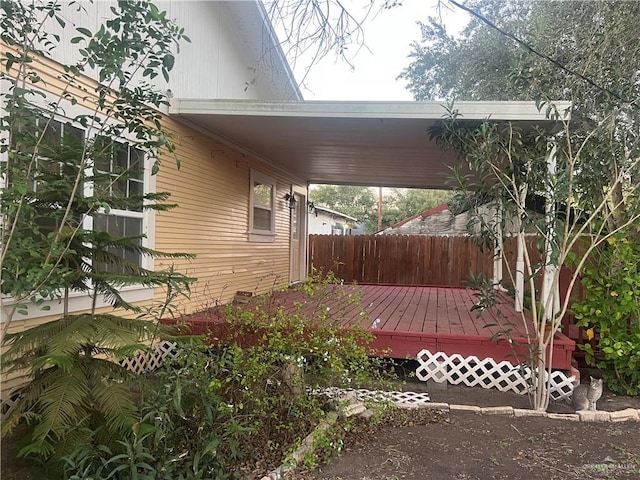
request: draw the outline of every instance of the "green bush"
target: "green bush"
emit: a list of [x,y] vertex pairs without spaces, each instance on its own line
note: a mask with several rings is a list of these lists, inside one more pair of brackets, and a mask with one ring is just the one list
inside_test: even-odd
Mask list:
[[152,374],[146,375],[139,403],[140,419],[116,448],[100,446],[89,451],[80,449],[66,458],[66,478],[161,479],[217,479],[238,478],[275,468],[323,418],[330,407],[328,399],[316,390],[328,386],[386,386],[387,373],[367,345],[373,337],[361,328],[346,329],[340,326],[341,315],[348,309],[357,308],[359,297],[337,285],[335,277],[321,278],[317,276],[298,286],[300,300],[291,311],[279,303],[280,291],[260,297],[248,307],[228,307],[226,313],[226,335],[217,346],[207,345],[193,338],[181,343],[179,357]]
[[582,273],[582,283],[584,291],[583,300],[574,304],[572,308],[578,325],[587,328],[589,334],[597,335],[598,339],[596,352],[589,343],[579,347],[585,351],[587,361],[601,369],[608,387],[615,392],[630,395],[640,395],[640,245],[628,241],[623,233],[611,237],[592,262],[585,266]]

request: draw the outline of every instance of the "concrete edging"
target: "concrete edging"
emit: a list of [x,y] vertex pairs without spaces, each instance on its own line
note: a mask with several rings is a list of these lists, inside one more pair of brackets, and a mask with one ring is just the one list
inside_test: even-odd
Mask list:
[[[469,412],[484,415],[496,415],[514,417],[538,417],[577,422],[609,422],[640,421],[640,409],[629,408],[613,412],[599,411],[579,411],[573,414],[549,413],[535,410],[514,408],[510,406],[481,407],[477,406],[430,402],[420,403],[406,403],[392,402],[396,408],[408,410],[427,409],[449,413],[462,412]],[[337,412],[330,412],[327,416],[301,443],[300,447],[287,457],[281,466],[259,480],[284,480],[301,463],[306,453],[315,448],[316,435],[326,430],[335,424],[340,416],[348,417],[354,415],[369,416],[363,402],[351,398],[343,404],[337,406]]]
[[497,415],[517,417],[541,417],[560,420],[586,422],[609,422],[640,421],[640,409],[629,408],[613,412],[603,411],[578,411],[572,414],[550,413],[526,409],[520,409],[509,406],[483,407],[468,405],[462,405],[442,403],[427,403],[420,405],[405,405],[400,408],[423,408],[448,412],[469,412],[487,415]]

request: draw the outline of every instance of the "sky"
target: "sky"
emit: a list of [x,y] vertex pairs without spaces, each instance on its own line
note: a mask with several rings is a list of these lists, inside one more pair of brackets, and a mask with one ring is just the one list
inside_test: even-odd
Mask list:
[[[366,48],[362,48],[351,60],[353,68],[341,59],[336,59],[334,55],[329,55],[313,66],[300,87],[305,100],[346,100],[409,101],[414,100],[404,81],[396,78],[410,62],[411,42],[420,40],[420,29],[416,21],[425,21],[430,16],[437,16],[437,0],[402,0],[401,5],[370,15],[363,25]],[[469,19],[463,11],[449,11],[442,9],[443,18],[448,28],[459,30]],[[304,76],[304,61],[297,61],[293,71],[299,83]],[[352,8],[356,15],[367,2],[351,0]]]

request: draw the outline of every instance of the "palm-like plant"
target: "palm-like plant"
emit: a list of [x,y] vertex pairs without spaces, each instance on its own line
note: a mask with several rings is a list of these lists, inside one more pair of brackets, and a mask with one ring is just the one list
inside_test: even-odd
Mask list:
[[43,324],[18,334],[9,335],[7,341],[10,350],[2,356],[4,364],[9,370],[26,371],[32,380],[20,392],[20,400],[2,424],[3,435],[10,432],[20,421],[25,420],[29,427],[26,444],[18,455],[36,454],[44,457],[67,454],[80,444],[88,445],[95,441],[100,444],[111,445],[130,432],[137,418],[137,409],[131,394],[134,389],[131,372],[117,362],[147,347],[148,343],[158,334],[158,328],[153,322],[137,319],[127,319],[107,314],[99,315],[84,314],[69,316]]

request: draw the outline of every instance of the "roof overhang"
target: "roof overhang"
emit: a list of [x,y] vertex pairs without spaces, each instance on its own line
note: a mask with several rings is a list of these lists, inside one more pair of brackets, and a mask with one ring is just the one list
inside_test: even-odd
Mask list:
[[[270,102],[239,100],[210,100],[172,99],[170,115],[195,124],[221,139],[236,145],[310,183],[429,188],[447,188],[445,174],[447,167],[456,163],[455,155],[440,148],[427,132],[447,114],[442,102]],[[549,120],[536,106],[534,102],[457,102],[455,106],[462,121],[477,122],[487,119],[514,122],[526,130],[538,125],[551,130],[557,127],[557,121]],[[559,111],[569,113],[570,102],[556,102]]]

